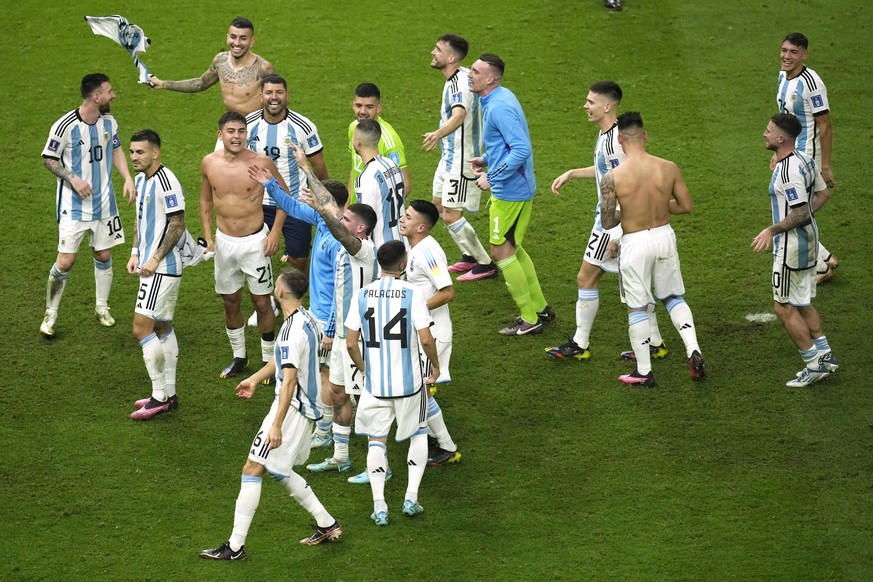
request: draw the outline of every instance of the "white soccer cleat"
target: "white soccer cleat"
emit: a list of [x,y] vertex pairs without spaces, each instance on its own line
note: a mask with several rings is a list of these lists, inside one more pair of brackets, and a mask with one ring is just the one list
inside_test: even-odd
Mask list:
[[249,318],[247,322],[247,325],[251,327],[257,327],[258,323],[257,318],[257,312],[254,312]]
[[55,331],[56,315],[52,315],[47,311],[44,317],[44,319],[40,326],[40,331],[45,337],[49,338],[54,337]]
[[115,319],[110,315],[110,310],[107,306],[106,308],[99,308],[95,310],[96,316],[100,325],[107,327],[113,327],[116,323]]

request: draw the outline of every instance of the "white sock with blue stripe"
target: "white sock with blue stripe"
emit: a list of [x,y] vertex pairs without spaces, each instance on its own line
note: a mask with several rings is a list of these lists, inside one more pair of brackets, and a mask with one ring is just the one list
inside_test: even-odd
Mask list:
[[241,485],[235,508],[233,529],[229,541],[230,548],[234,551],[238,550],[244,545],[251,523],[259,504],[262,484],[262,478],[258,476],[243,475],[241,479]]
[[[367,469],[370,479],[371,488],[374,504],[374,513],[377,513],[388,510],[387,505],[384,499],[384,491],[387,469],[387,452],[386,445],[377,441],[370,441],[368,446],[367,465]],[[425,458],[426,456],[426,441],[425,443]]]
[[574,335],[573,340],[580,348],[589,348],[590,334],[596,316],[599,309],[599,289],[578,288],[576,307],[576,332]]
[[447,429],[442,412],[435,398],[430,397],[428,401],[427,424],[429,430],[438,441],[440,448],[452,452],[457,451],[457,447],[450,435]]
[[94,259],[95,290],[96,300],[96,308],[100,309],[108,307],[108,301],[113,279],[112,260],[110,256],[108,261],[102,262]]

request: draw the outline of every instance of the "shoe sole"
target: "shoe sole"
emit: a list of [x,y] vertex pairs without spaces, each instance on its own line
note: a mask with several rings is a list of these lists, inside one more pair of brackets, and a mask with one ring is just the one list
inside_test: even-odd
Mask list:
[[169,404],[164,406],[158,407],[151,409],[146,410],[145,408],[141,408],[130,415],[130,418],[134,420],[149,420],[160,414],[170,411]]
[[447,460],[442,462],[434,462],[428,458],[427,465],[432,467],[443,466],[449,464],[456,463],[460,461],[462,455],[457,451],[454,456]]
[[457,281],[467,282],[470,281],[475,281],[485,279],[495,278],[499,275],[497,270],[485,273],[473,273],[472,270],[457,278]]
[[337,529],[339,530],[334,530],[314,540],[312,537],[300,540],[300,544],[312,546],[318,545],[325,542],[336,542],[342,538],[342,529]]
[[631,386],[639,386],[648,388],[655,387],[656,383],[653,379],[643,378],[638,380],[632,377],[629,381],[622,379],[630,376],[620,376],[619,381],[626,385]]
[[44,337],[49,338],[53,338],[55,337],[55,333],[54,329],[49,329],[43,328],[42,325],[40,328],[40,332]]

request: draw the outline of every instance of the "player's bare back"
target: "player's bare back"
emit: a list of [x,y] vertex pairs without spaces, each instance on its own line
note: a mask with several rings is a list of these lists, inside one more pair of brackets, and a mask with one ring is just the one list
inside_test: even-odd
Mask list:
[[670,203],[677,185],[677,178],[682,181],[675,163],[646,154],[627,158],[617,169],[613,170],[616,196],[621,207],[621,225],[625,234],[669,224],[671,220]]

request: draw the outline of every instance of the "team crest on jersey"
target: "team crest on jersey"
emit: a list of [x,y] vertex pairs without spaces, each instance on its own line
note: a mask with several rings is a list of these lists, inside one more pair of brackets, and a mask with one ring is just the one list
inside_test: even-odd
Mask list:
[[174,208],[178,206],[178,202],[177,198],[175,194],[171,194],[165,197],[165,199],[167,208]]
[[286,136],[284,139],[284,145],[287,146],[288,146],[292,145],[293,141],[291,137],[290,136]]
[[819,95],[814,95],[812,98],[812,105],[815,107],[822,107],[823,105],[823,100],[821,96]]
[[49,151],[56,152],[58,149],[60,145],[59,141],[54,139],[50,139],[48,146]]
[[108,132],[104,132],[103,135],[103,139],[104,141],[108,141],[110,137],[110,136]]
[[786,189],[786,196],[789,202],[790,201],[795,201],[798,199],[798,195],[796,189],[792,187],[793,188],[790,188]]
[[797,99],[797,95],[795,94],[791,94],[789,99],[791,102],[795,102]]
[[307,142],[310,147],[316,147],[318,144],[318,137],[316,136],[312,136],[308,138]]

